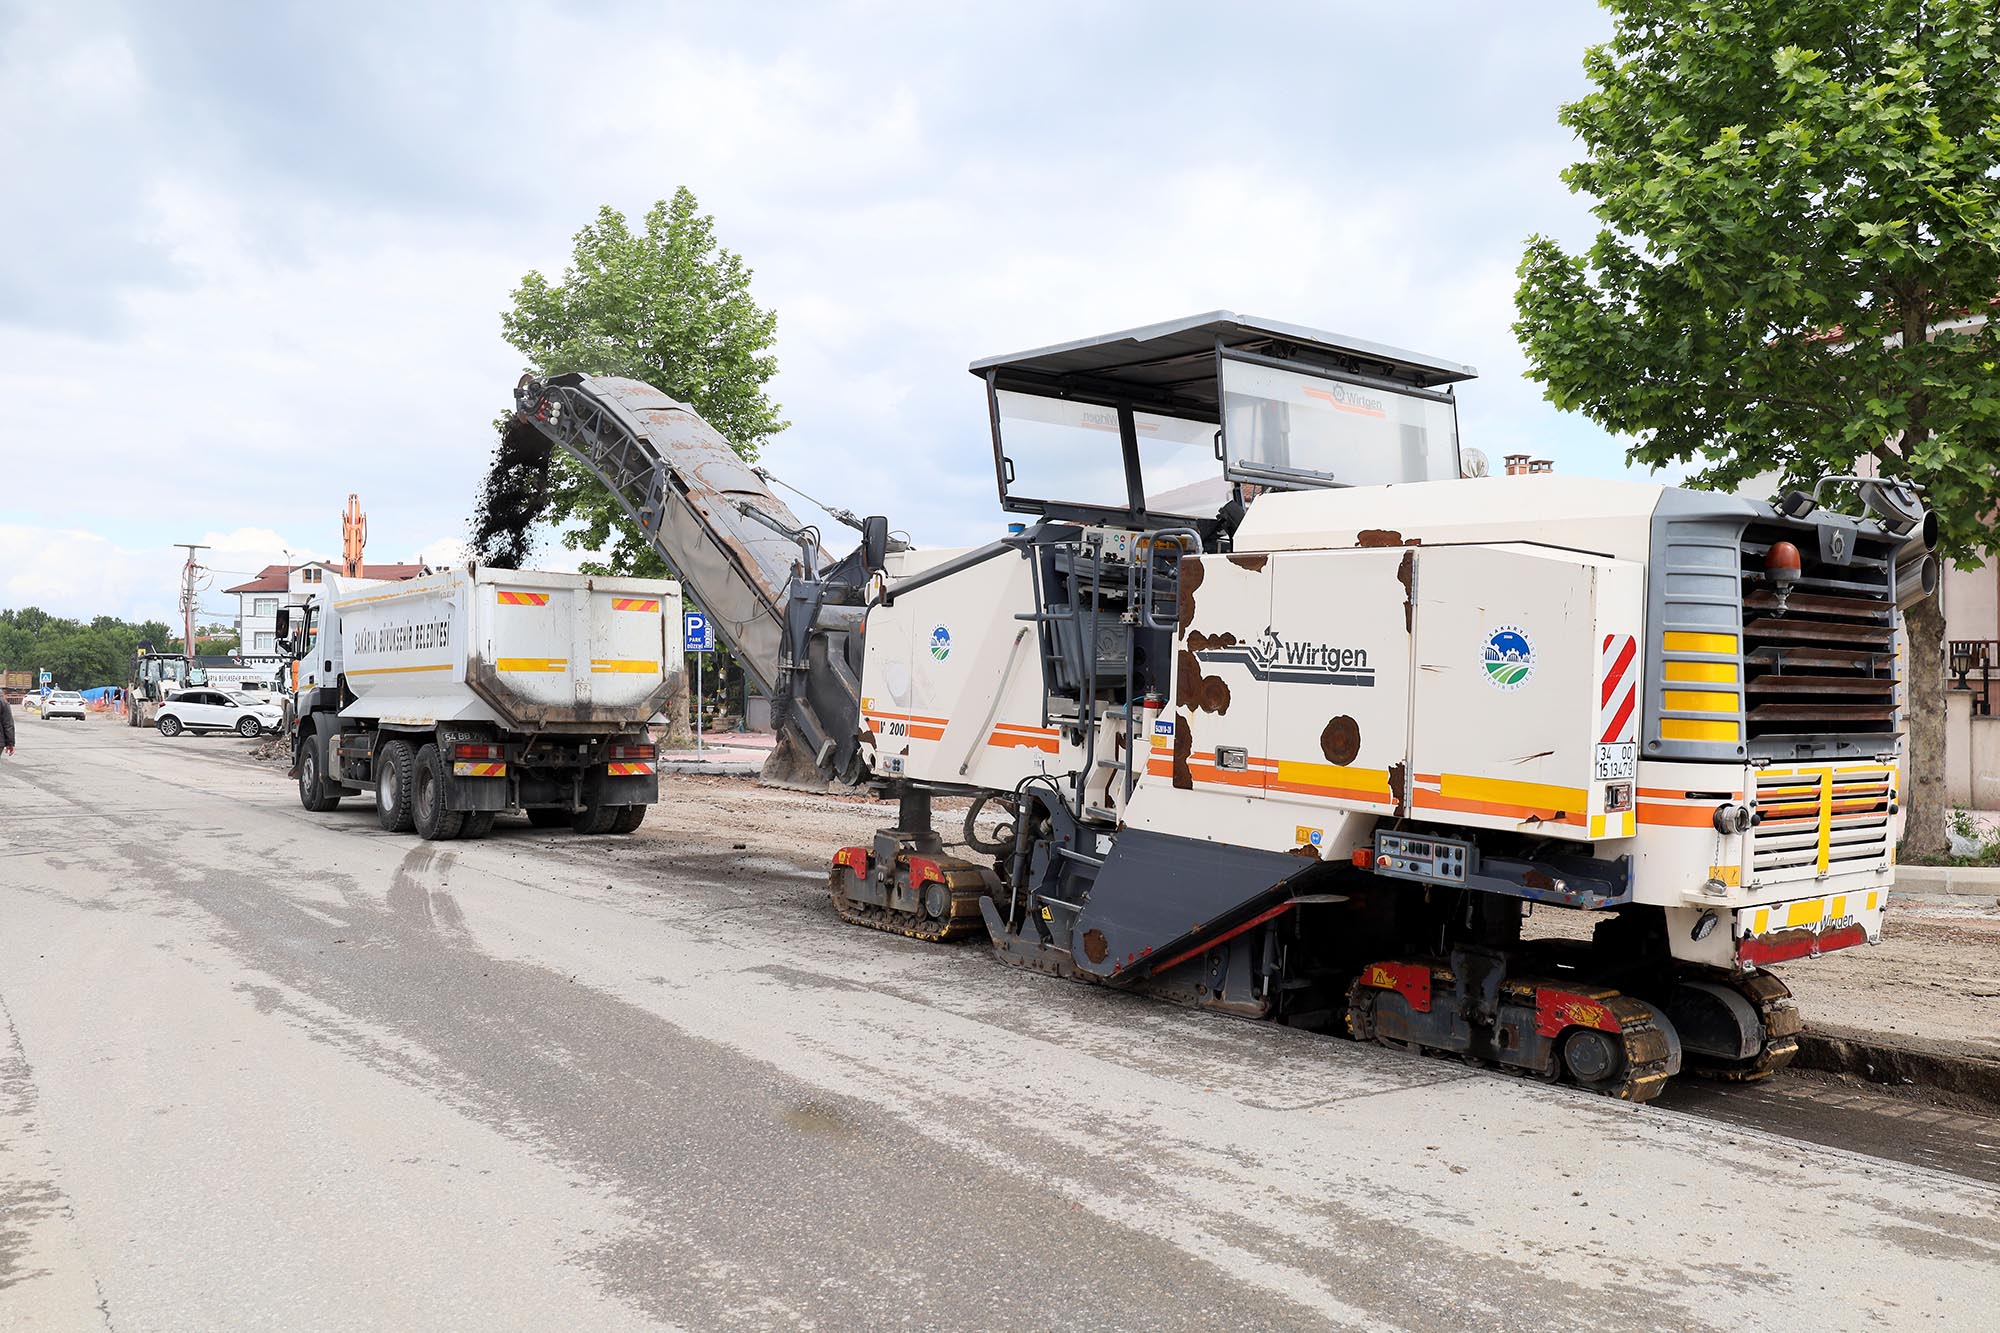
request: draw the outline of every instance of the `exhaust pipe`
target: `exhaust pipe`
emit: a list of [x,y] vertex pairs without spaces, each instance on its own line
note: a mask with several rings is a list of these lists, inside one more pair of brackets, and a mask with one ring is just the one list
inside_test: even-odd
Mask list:
[[1938,591],[1938,557],[1927,551],[1906,553],[1907,548],[1896,552],[1896,610],[1907,610]]
[[1936,593],[1941,575],[1940,564],[1933,553],[1939,539],[1939,523],[1934,511],[1924,510],[1906,530],[1906,538],[1894,553],[1895,601],[1901,611]]

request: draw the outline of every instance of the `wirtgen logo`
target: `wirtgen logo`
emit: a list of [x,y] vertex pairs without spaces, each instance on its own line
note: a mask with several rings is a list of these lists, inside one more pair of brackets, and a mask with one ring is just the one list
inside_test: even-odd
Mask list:
[[1244,666],[1254,679],[1264,682],[1339,685],[1371,687],[1376,683],[1376,670],[1369,664],[1367,649],[1314,641],[1285,639],[1268,626],[1254,645],[1232,645],[1198,650],[1194,656],[1205,665],[1232,663]]

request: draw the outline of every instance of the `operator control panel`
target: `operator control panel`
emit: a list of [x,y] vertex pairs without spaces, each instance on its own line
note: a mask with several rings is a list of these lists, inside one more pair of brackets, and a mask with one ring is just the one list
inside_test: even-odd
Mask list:
[[1424,882],[1463,885],[1466,881],[1473,850],[1470,843],[1443,838],[1391,832],[1377,832],[1373,870],[1378,874]]

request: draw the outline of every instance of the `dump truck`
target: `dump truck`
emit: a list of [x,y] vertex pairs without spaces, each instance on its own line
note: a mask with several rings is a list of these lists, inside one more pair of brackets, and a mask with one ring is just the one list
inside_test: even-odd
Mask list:
[[[603,480],[716,617],[793,743],[817,770],[898,803],[894,823],[830,855],[831,905],[846,921],[927,941],[985,937],[1004,963],[1646,1101],[1683,1071],[1742,1082],[1768,1077],[1793,1059],[1803,1018],[1772,967],[1879,940],[1902,819],[1901,610],[1936,588],[1936,523],[1906,486],[1839,477],[1767,502],[1625,480],[1462,476],[1456,406],[1468,365],[1275,321],[1220,312],[977,362],[1001,509],[1021,520],[990,544],[963,550],[909,550],[870,516],[854,552],[836,559],[690,409],[635,381],[571,375],[521,383],[514,425],[569,451]],[[932,816],[937,794],[973,797],[962,831],[947,845]]]
[[631,833],[659,797],[651,719],[681,684],[681,589],[671,580],[598,577],[473,566],[395,583],[331,577],[307,606],[279,610],[279,635],[298,668],[291,768],[304,809],[332,811],[347,797],[372,793],[381,827],[434,840],[484,837],[500,813],[522,810],[537,827],[567,826],[582,834]]

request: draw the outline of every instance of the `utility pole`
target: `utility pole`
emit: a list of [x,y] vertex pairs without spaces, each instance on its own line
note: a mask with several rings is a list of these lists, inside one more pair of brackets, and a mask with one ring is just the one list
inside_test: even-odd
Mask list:
[[189,671],[192,674],[196,652],[194,625],[196,595],[196,578],[201,568],[196,559],[196,552],[203,549],[209,549],[205,544],[176,544],[188,552],[182,573],[180,603],[184,621],[184,651]]

